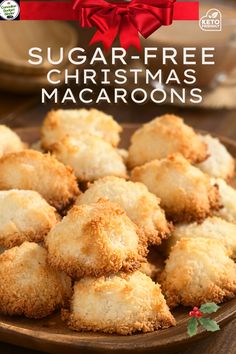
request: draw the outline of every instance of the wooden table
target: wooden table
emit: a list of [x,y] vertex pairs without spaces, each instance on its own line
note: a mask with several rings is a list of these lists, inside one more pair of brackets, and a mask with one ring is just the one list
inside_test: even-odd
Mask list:
[[[145,122],[158,115],[165,113],[174,113],[184,117],[186,122],[199,129],[207,130],[211,132],[226,136],[236,140],[236,110],[218,110],[184,109],[176,107],[164,106],[158,106],[153,104],[147,105],[136,105],[131,104],[127,105],[100,105],[96,107],[113,114],[118,121],[123,122]],[[50,107],[46,105],[37,104],[37,97],[31,96],[17,96],[0,93],[0,122],[5,122],[13,127],[19,127],[39,125],[45,113]],[[198,342],[194,342],[186,348],[175,348],[166,352],[166,354],[236,354],[236,318],[226,325],[221,331],[214,333]],[[0,354],[36,354],[37,352],[16,347],[6,344],[0,342]],[[161,354],[165,354],[163,351]],[[158,354],[157,350],[155,353]]]

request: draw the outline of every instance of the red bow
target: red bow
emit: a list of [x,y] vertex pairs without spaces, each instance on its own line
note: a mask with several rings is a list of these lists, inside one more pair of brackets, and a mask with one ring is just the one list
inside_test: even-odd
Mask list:
[[72,9],[80,11],[78,13],[81,26],[84,27],[95,27],[98,29],[90,43],[102,42],[106,50],[111,47],[118,33],[120,38],[120,45],[127,50],[131,45],[135,47],[139,50],[141,49],[139,33],[145,38],[147,38],[160,27],[163,25],[171,25],[173,17],[173,9],[175,0],[133,0],[129,2],[109,3],[103,0],[76,0]]

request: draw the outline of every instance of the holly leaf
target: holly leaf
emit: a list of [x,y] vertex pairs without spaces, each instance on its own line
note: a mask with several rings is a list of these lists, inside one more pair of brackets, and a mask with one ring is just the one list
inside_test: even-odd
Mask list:
[[196,318],[192,318],[188,321],[187,332],[190,337],[191,337],[197,334],[197,332],[198,322]]
[[213,332],[220,330],[220,328],[218,324],[216,323],[217,322],[208,318],[200,318],[199,321],[202,326],[208,331]]
[[202,313],[206,314],[210,314],[216,312],[220,307],[214,303],[208,303],[201,305],[200,309],[199,309]]

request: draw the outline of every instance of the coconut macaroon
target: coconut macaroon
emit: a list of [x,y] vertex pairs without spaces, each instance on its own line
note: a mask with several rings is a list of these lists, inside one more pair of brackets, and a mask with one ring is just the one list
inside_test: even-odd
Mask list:
[[178,152],[182,154],[187,159],[192,163],[196,163],[204,161],[207,157],[207,146],[195,132],[192,128],[185,124],[181,118],[173,115],[165,115],[160,117],[159,117],[144,125],[134,133],[131,139],[131,145],[129,149],[129,158],[128,163],[131,168],[141,165],[152,160],[165,158],[169,155]]
[[20,138],[16,133],[6,126],[4,125],[0,125],[0,158],[4,155],[11,152],[14,152],[23,150],[26,146],[27,145],[23,143]]
[[115,177],[105,177],[89,185],[89,188],[77,198],[76,204],[90,204],[96,202],[101,198],[106,198],[120,205],[125,211],[130,219],[144,231],[149,243],[156,244],[160,244],[162,239],[164,239],[168,237],[172,228],[165,218],[165,213],[160,207],[160,201],[154,194],[150,193],[145,185],[141,183],[136,183]]
[[225,146],[218,139],[213,137],[209,135],[200,136],[203,142],[207,144],[208,148],[208,153],[209,157],[202,163],[195,165],[199,168],[205,173],[213,177],[220,178],[227,180],[231,179],[234,175],[235,169],[235,161],[234,159],[227,150]]
[[91,110],[83,109],[65,110],[59,109],[61,110],[54,110],[48,113],[43,123],[41,133],[42,145],[44,149],[49,149],[51,145],[59,141],[65,137],[70,136],[75,138],[82,133],[88,133],[92,135],[97,136],[105,140],[116,147],[121,139],[119,135],[122,130],[121,126],[113,119],[113,117],[95,109],[89,109]]
[[59,219],[55,209],[48,204],[41,196],[41,195],[34,191],[14,190],[7,191],[0,191],[0,246],[8,248],[22,244],[25,241],[30,241],[39,242],[43,241],[44,237],[57,222]]
[[76,178],[73,173],[71,168],[65,166],[55,158],[48,154],[43,154],[33,150],[24,150],[20,152],[12,153],[3,156],[0,160],[0,190],[18,189],[29,190],[34,190],[40,193],[46,200],[50,204],[59,210],[62,210],[70,205],[75,200],[79,193]]
[[220,198],[220,202],[222,207],[220,210],[215,212],[214,214],[230,222],[235,223],[236,223],[236,190],[222,179],[219,178],[217,179],[212,178],[212,184],[217,184],[219,189]]
[[232,258],[236,259],[236,225],[228,222],[218,217],[209,217],[200,224],[196,222],[189,224],[180,224],[175,226],[172,236],[169,238],[168,243],[169,247],[173,246],[179,240],[183,238],[192,238],[194,239],[199,237],[213,239],[222,241],[227,249],[229,254]]
[[210,177],[205,174],[195,167],[190,164],[184,157],[179,154],[174,154],[165,159],[152,161],[140,167],[136,167],[131,174],[131,180],[136,181],[143,182],[151,192],[161,199],[161,207],[165,210],[167,217],[175,222],[188,221],[200,221],[211,215],[213,210],[219,209],[219,194],[217,186],[211,184]]
[[74,278],[78,278],[84,276],[98,276],[117,272],[121,270],[129,272],[138,268],[143,260],[143,255],[146,255],[146,247],[143,235],[136,225],[129,219],[123,210],[118,205],[106,200],[100,200],[99,202],[89,205],[74,206],[64,218],[50,231],[45,240],[46,246],[48,250],[48,257],[50,264],[60,270],[62,270]]
[[229,258],[228,253],[222,242],[214,239],[208,239],[207,238],[183,238],[173,247],[168,259],[167,258],[165,269],[161,276],[161,286],[166,299],[169,306],[173,308],[181,304],[185,306],[199,306],[204,303],[211,302],[220,303],[227,299],[235,297],[236,293],[236,265],[233,260]]
[[23,315],[29,318],[40,318],[48,316],[58,308],[65,306],[71,294],[71,279],[64,274],[56,271],[49,267],[47,263],[47,253],[45,249],[34,243],[25,242],[20,246],[9,249],[0,255],[0,313],[8,315],[14,315],[18,316]]
[[57,159],[67,165],[71,166],[73,169],[75,174],[79,181],[84,182],[89,181],[93,181],[101,177],[112,175],[126,178],[127,174],[126,167],[121,156],[116,149],[112,147],[109,143],[98,137],[83,133],[79,135],[75,138],[67,137],[51,146],[51,150]]
[[67,323],[71,329],[78,331],[89,331],[121,334],[126,335],[138,332],[151,332],[160,328],[166,328],[175,325],[175,320],[171,314],[162,293],[159,285],[154,283],[150,278],[138,271],[131,274],[119,274],[106,277],[101,277],[97,279],[91,278],[85,278],[74,284],[74,293],[69,310],[63,310],[62,317]]

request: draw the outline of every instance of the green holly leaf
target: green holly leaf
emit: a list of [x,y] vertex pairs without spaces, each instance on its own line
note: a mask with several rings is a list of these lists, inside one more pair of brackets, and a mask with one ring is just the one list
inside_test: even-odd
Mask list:
[[197,332],[198,322],[196,318],[192,318],[188,321],[187,332],[190,337],[191,337],[197,334]]
[[218,324],[216,323],[217,322],[208,318],[200,318],[199,321],[202,326],[208,331],[213,332],[220,330],[220,328]]
[[199,309],[202,313],[206,314],[210,314],[216,312],[220,307],[214,303],[208,303],[201,305],[200,309]]

